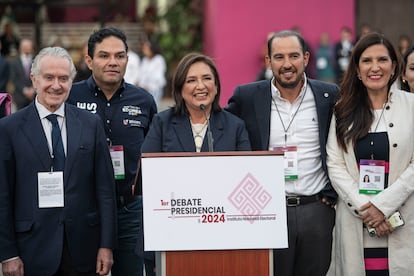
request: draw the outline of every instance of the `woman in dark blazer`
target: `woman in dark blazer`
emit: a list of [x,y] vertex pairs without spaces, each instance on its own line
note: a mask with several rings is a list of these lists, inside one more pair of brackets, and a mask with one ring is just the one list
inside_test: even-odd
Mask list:
[[[153,118],[151,126],[142,146],[142,152],[187,152],[222,151],[251,151],[248,134],[243,121],[234,115],[222,109],[219,104],[220,90],[220,79],[214,62],[207,56],[197,53],[192,53],[185,56],[178,65],[172,81],[172,91],[175,102],[175,106],[157,114]],[[145,252],[145,267],[147,274],[152,276],[155,265],[155,256],[150,252]]]
[[192,53],[185,56],[178,65],[172,81],[172,91],[175,102],[175,106],[154,116],[149,132],[146,137],[142,147],[142,152],[192,152],[215,151],[247,151],[251,149],[245,125],[242,120],[221,108],[219,104],[220,90],[220,79],[214,62],[207,56],[197,53]]

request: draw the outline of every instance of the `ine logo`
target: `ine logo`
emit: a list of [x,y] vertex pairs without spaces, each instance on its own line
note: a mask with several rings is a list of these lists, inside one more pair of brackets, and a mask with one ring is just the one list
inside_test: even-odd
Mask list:
[[254,178],[249,172],[235,189],[228,197],[229,201],[245,216],[259,216],[263,210],[272,198],[271,196],[255,178]]

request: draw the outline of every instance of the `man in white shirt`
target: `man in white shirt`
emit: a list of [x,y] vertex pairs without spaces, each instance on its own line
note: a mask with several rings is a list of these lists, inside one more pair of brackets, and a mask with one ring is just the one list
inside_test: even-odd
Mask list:
[[[272,80],[265,80],[244,85],[238,86],[230,99],[226,109],[243,119],[246,125],[253,150],[275,150],[284,151],[287,159],[285,170],[285,186],[288,226],[288,248],[274,250],[274,275],[291,276],[291,275],[312,276],[326,275],[330,262],[332,242],[332,231],[335,219],[335,212],[332,207],[336,200],[336,194],[331,185],[327,175],[326,164],[326,151],[325,146],[334,103],[338,87],[334,84],[313,80],[306,77],[305,69],[308,64],[310,54],[306,50],[303,38],[297,33],[293,31],[281,31],[270,38],[268,42],[268,53],[266,57],[267,63],[272,67],[273,76]],[[269,163],[269,171],[273,167]]]

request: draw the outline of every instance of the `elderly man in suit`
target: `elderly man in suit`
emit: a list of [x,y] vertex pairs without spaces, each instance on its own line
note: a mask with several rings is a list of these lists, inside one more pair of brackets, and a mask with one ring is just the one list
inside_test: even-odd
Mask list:
[[116,238],[116,206],[112,164],[102,124],[98,117],[73,106],[64,104],[76,73],[75,67],[71,58],[67,51],[59,47],[49,47],[42,49],[35,59],[31,71],[31,77],[37,96],[33,103],[21,110],[0,120],[0,222],[0,258],[4,275],[106,275],[110,270],[113,262],[112,253]]
[[[293,31],[281,31],[270,38],[268,42],[268,55],[265,57],[273,72],[273,78],[237,87],[227,106],[227,110],[237,115],[245,121],[253,150],[279,150],[285,152],[285,185],[288,226],[288,248],[274,250],[274,261],[275,275],[326,275],[330,262],[331,248],[335,211],[331,207],[335,203],[336,195],[331,186],[326,171],[326,150],[325,146],[335,98],[338,89],[336,85],[306,78],[305,69],[308,64],[310,54],[306,50],[303,38],[297,33]],[[273,166],[269,165],[270,171]]]

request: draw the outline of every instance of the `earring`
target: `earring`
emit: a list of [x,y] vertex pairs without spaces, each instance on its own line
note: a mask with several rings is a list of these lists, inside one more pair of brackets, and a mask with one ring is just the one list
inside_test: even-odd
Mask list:
[[403,83],[407,83],[407,80],[403,79],[402,80]]
[[361,76],[359,75],[357,75],[358,79],[361,80]]

